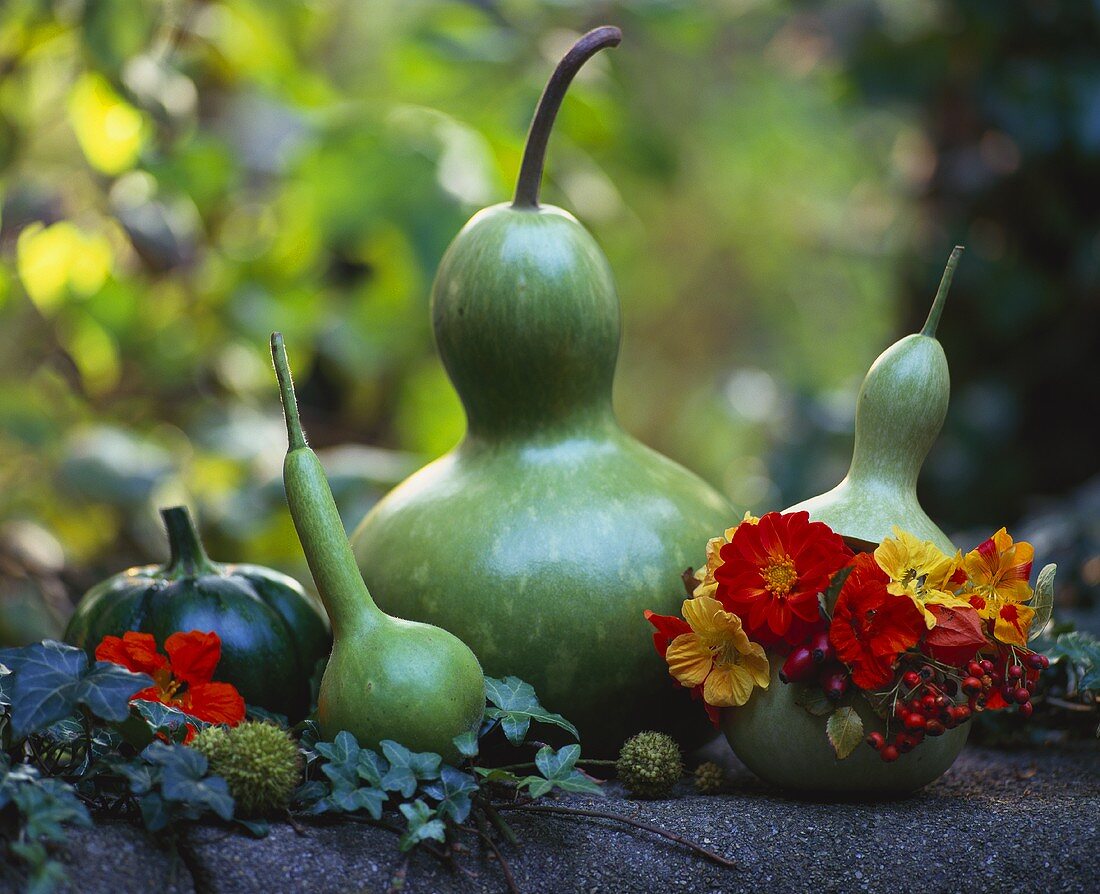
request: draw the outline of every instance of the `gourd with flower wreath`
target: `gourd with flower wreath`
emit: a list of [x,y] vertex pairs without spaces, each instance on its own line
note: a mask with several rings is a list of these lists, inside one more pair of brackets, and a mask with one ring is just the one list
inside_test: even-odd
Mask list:
[[1031,693],[1048,659],[1028,648],[1029,637],[1050,619],[1054,566],[1042,570],[1034,591],[1030,584],[1034,553],[1030,543],[1014,541],[1004,528],[969,552],[950,555],[898,528],[875,549],[857,552],[824,522],[811,521],[807,512],[769,513],[760,518],[750,516],[706,545],[706,564],[695,573],[694,586],[678,617],[645,614],[655,629],[654,643],[674,680],[700,701],[715,726],[721,725],[737,755],[760,776],[790,788],[850,794],[902,792],[919,788],[945,771],[964,744],[968,721],[980,711],[1013,709],[1026,718],[1032,714]]

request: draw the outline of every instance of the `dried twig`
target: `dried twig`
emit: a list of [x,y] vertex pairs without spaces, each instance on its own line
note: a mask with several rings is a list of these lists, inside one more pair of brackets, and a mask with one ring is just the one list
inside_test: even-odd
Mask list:
[[[477,835],[490,847],[502,870],[510,894],[521,894],[508,861],[493,838],[484,828],[461,825],[460,829]],[[484,818],[479,815],[479,825],[484,822]]]
[[616,821],[659,835],[687,847],[703,857],[719,865],[729,868],[737,868],[737,863],[686,838],[661,827],[625,816],[608,812],[559,806],[530,804],[504,804],[496,805],[497,809],[518,810],[526,812],[569,815]]

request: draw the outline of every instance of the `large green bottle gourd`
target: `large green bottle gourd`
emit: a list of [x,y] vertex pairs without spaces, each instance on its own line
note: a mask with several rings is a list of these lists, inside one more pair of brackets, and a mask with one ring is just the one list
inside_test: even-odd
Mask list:
[[954,247],[926,322],[920,333],[908,335],[886,349],[873,363],[861,386],[857,401],[853,458],[847,475],[834,489],[790,507],[787,511],[808,511],[812,520],[822,521],[844,536],[877,543],[890,536],[895,525],[953,555],[956,548],[919,505],[916,490],[917,479],[923,462],[942,427],[947,411],[950,389],[949,369],[944,351],[935,335],[962,247]]
[[644,727],[673,728],[689,739],[703,737],[702,711],[674,686],[653,651],[643,609],[675,613],[683,595],[680,572],[702,562],[705,542],[737,517],[727,503],[701,480],[626,434],[614,420],[611,392],[620,339],[620,310],[609,264],[591,235],[565,210],[537,203],[543,155],[556,110],[574,73],[596,50],[619,43],[619,29],[599,28],[584,36],[561,61],[544,93],[532,124],[514,202],[483,209],[462,228],[442,259],[432,294],[433,327],[440,356],[465,408],[468,432],[456,448],[400,484],[369,513],[353,536],[357,560],[371,590],[385,610],[445,627],[471,646],[489,675],[517,675],[535,686],[544,704],[579,724],[587,753],[611,753],[628,735]]

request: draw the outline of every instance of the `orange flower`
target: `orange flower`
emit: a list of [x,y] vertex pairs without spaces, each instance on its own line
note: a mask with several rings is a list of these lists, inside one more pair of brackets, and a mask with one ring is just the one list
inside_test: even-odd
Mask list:
[[733,707],[746,704],[755,686],[767,689],[769,682],[769,663],[761,646],[750,641],[743,630],[740,618],[723,610],[719,602],[709,597],[704,596],[685,600],[682,606],[682,612],[689,630],[676,636],[666,650],[665,658],[671,675],[683,686],[692,689],[702,685],[704,702],[717,707]]
[[1027,542],[1015,543],[1004,527],[965,556],[963,561],[969,580],[968,590],[964,595],[983,619],[992,622],[993,636],[1002,642],[1022,648],[1026,646],[1034,613],[1034,609],[1024,604],[1034,595],[1029,583],[1034,557],[1033,547]]
[[172,633],[165,641],[164,646],[167,657],[157,652],[155,638],[150,634],[129,631],[121,637],[107,635],[96,649],[95,659],[118,664],[132,671],[148,674],[154,681],[154,685],[136,692],[130,700],[156,701],[176,708],[202,721],[235,726],[245,718],[245,702],[232,684],[212,681],[214,670],[220,658],[221,643],[217,633],[196,631]]
[[[692,633],[692,629],[688,623],[679,617],[659,615],[649,610],[645,610],[644,617],[655,629],[653,639],[656,650],[661,657],[665,658],[670,645],[680,635]],[[693,699],[703,701],[704,708],[709,720],[715,728],[719,728],[720,716],[719,709],[703,700],[703,684],[698,684],[691,689],[691,695]]]

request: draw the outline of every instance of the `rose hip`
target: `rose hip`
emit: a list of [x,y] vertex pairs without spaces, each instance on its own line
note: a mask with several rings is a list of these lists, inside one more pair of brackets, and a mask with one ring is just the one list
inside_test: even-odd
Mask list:
[[779,674],[780,680],[785,684],[793,682],[801,682],[807,680],[816,669],[813,661],[812,654],[809,648],[804,645],[793,650],[786,660]]

